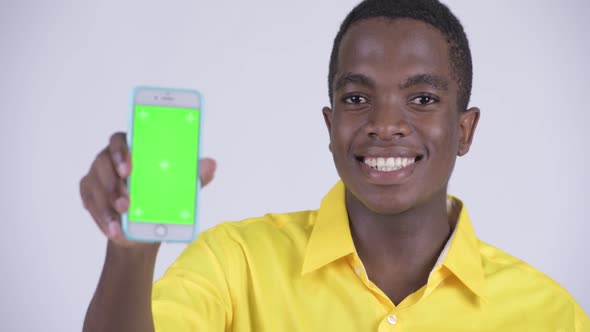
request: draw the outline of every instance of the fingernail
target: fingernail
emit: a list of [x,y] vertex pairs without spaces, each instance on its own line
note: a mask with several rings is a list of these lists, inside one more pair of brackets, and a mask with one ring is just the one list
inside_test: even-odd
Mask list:
[[113,162],[114,160],[115,164],[117,164],[121,163],[123,161],[122,156],[120,152],[114,152],[112,156],[113,156]]
[[115,237],[117,235],[118,231],[118,227],[116,223],[112,222],[110,224],[109,222],[108,229],[109,237]]
[[127,203],[127,199],[123,197],[121,197],[115,200],[115,206],[118,212],[122,212],[126,211],[128,207]]
[[122,175],[127,174],[127,169],[128,171],[127,165],[124,163],[122,163],[118,165],[117,169],[119,173],[119,175]]

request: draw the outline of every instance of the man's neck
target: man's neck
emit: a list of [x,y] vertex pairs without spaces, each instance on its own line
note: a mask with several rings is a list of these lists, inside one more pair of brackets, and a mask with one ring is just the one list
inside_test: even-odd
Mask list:
[[448,219],[446,199],[446,192],[441,193],[426,203],[419,206],[395,215],[386,215],[375,213],[367,208],[351,194],[346,192],[346,202],[352,236],[357,252],[367,271],[369,278],[375,283],[389,296],[392,301],[399,301],[425,284],[434,265],[449,237],[451,230]]

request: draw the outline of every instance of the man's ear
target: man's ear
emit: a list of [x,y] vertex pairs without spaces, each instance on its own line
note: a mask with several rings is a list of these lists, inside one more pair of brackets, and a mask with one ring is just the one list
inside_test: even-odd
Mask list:
[[323,115],[328,132],[330,140],[329,146],[329,150],[332,152],[331,138],[332,118],[333,112],[331,108],[326,106],[322,110]]
[[459,114],[459,128],[460,132],[459,141],[458,155],[461,156],[465,155],[469,150],[473,140],[480,115],[480,111],[478,107],[473,107]]

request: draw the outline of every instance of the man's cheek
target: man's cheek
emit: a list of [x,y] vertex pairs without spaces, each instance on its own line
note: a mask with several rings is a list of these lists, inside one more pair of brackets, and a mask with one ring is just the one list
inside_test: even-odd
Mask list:
[[456,136],[449,126],[434,126],[427,129],[428,136],[430,141],[434,143],[437,147],[437,149],[448,149],[449,145],[452,143]]

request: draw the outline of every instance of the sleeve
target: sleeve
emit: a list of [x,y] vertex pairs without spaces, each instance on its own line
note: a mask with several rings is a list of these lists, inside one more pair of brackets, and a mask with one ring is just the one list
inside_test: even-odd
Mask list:
[[218,226],[200,234],[197,239],[189,245],[173,264],[169,268],[163,277],[154,284],[152,292],[152,312],[156,331],[161,332],[173,331],[178,332],[198,331],[217,332],[228,331],[231,326],[232,318],[232,305],[227,269],[228,264],[224,250],[229,239],[223,235]]

